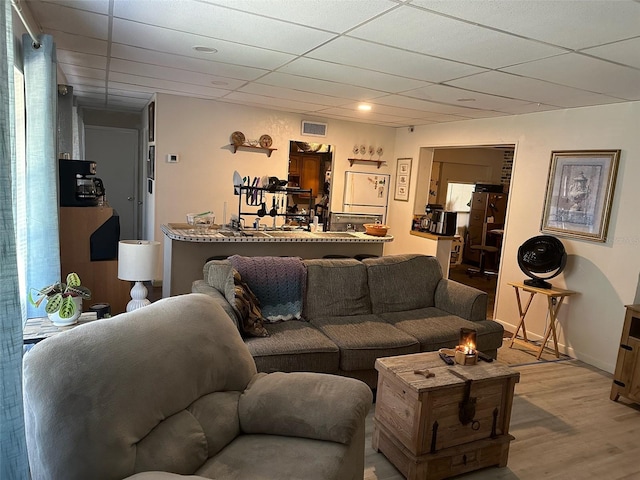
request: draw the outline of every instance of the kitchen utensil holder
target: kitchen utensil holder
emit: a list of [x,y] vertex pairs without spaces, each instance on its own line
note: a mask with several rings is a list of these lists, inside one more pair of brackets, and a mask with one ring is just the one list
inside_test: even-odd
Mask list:
[[[310,231],[310,226],[313,222],[313,200],[312,189],[303,189],[282,187],[274,191],[270,188],[243,185],[235,187],[239,192],[238,215],[240,222],[242,222],[243,217],[249,216],[254,217],[269,215],[273,217],[274,227],[276,222],[276,217],[285,217],[285,222],[287,218],[300,217],[306,219],[306,230]],[[296,213],[287,213],[287,207],[286,196],[290,194],[301,195],[309,194],[309,205],[306,214]],[[247,194],[251,195],[255,192],[259,192],[264,202],[262,204],[252,206],[256,208],[252,211],[242,209],[251,206],[243,203],[247,197]],[[272,216],[269,210],[263,211],[263,204],[270,205],[275,205],[276,213]],[[254,222],[252,220],[245,224],[250,225]],[[284,208],[280,207],[280,209],[276,206],[284,204]],[[269,203],[268,195],[272,196]],[[279,213],[281,209],[284,213]]]

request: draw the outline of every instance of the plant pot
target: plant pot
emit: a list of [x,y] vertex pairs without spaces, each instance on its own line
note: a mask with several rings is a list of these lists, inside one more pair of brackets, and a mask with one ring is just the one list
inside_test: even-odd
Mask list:
[[48,314],[48,317],[53,324],[54,325],[60,327],[73,325],[77,323],[80,316],[82,312],[82,297],[73,297],[73,300],[76,306],[76,310],[74,314],[69,318],[60,318],[59,312]]

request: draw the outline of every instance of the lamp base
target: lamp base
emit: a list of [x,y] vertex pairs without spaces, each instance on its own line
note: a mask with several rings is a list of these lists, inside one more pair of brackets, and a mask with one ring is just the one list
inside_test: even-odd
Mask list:
[[132,298],[132,300],[127,304],[126,311],[129,312],[148,305],[151,303],[146,297],[147,297],[148,290],[141,281],[136,281],[130,293]]

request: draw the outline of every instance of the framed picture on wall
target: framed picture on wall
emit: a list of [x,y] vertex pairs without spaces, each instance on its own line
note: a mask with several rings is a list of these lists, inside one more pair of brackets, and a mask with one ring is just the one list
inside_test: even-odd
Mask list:
[[409,186],[410,182],[412,158],[398,158],[397,161],[396,178],[394,199],[401,201],[408,201],[409,197]]
[[155,136],[155,102],[151,102],[148,107],[148,142],[154,142]]
[[543,233],[580,238],[600,242],[606,242],[607,232],[620,154],[620,150],[594,150],[590,151],[552,151],[541,229]]
[[155,146],[150,144],[147,162],[147,176],[148,178],[153,180],[155,177]]

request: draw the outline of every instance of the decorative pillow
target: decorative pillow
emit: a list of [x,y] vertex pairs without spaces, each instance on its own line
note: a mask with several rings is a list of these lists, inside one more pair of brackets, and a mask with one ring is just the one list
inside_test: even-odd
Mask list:
[[270,322],[275,322],[296,319],[301,319],[303,298],[306,281],[306,268],[299,257],[247,257],[235,255],[228,258],[231,263],[254,293],[260,302],[263,318]]
[[242,333],[248,336],[265,337],[270,335],[264,327],[264,319],[261,312],[259,301],[249,287],[242,279],[239,273],[235,269],[233,273],[235,288],[235,306],[240,315]]

